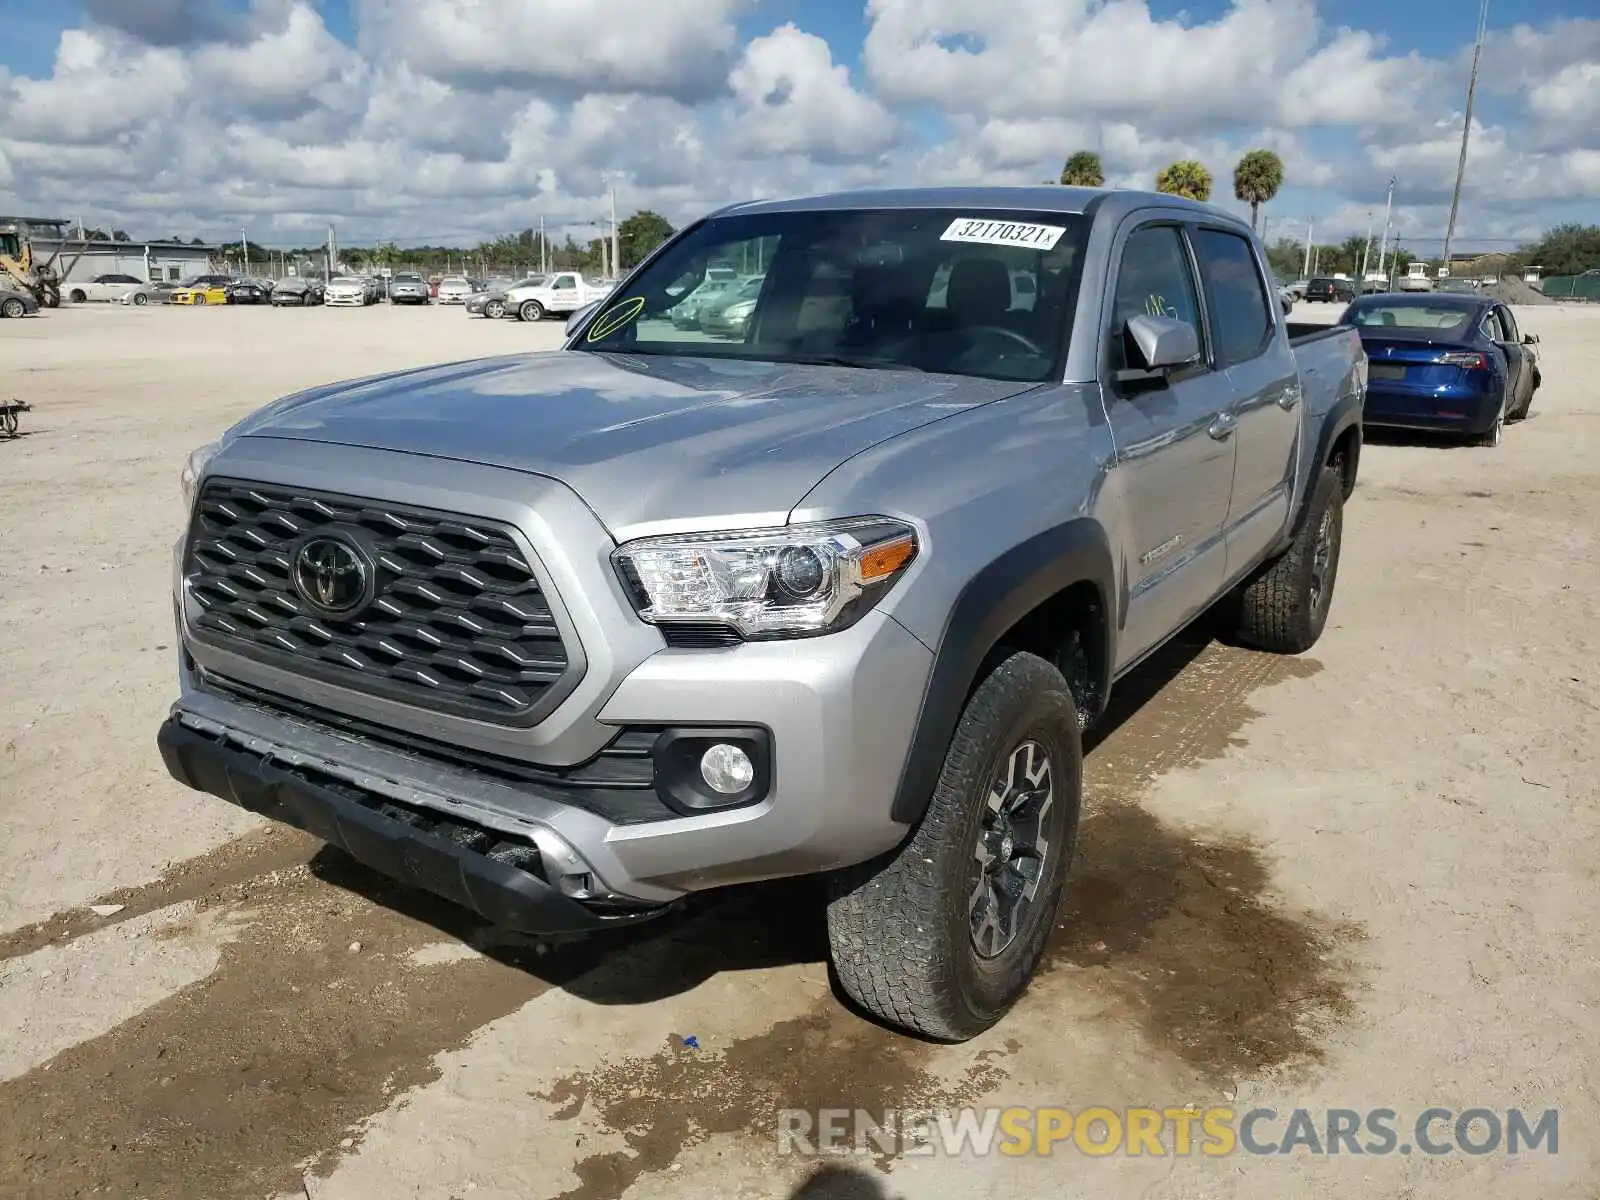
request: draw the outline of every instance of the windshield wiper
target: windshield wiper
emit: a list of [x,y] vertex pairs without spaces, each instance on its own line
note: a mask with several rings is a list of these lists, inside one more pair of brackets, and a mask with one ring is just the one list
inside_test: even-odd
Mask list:
[[824,365],[871,369],[895,370],[917,373],[926,373],[923,368],[895,359],[865,356],[829,355],[807,355],[787,358],[780,361],[806,365]]

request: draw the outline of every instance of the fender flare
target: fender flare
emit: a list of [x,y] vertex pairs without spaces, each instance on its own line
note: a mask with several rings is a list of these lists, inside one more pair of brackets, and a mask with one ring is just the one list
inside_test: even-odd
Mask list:
[[948,748],[984,661],[1003,636],[1035,607],[1072,585],[1086,582],[1097,588],[1106,622],[1100,693],[1102,700],[1109,690],[1111,663],[1115,662],[1115,578],[1109,542],[1102,527],[1092,518],[1079,518],[1039,533],[1000,555],[967,581],[952,607],[938,645],[891,812],[892,820],[913,826],[920,820],[932,797]]
[[1353,486],[1358,468],[1361,448],[1361,427],[1362,399],[1359,393],[1351,392],[1339,397],[1323,419],[1317,442],[1306,492],[1308,497],[1313,489],[1316,476],[1328,462],[1335,442],[1353,427],[1357,430],[1355,460],[1350,465],[1349,484]]

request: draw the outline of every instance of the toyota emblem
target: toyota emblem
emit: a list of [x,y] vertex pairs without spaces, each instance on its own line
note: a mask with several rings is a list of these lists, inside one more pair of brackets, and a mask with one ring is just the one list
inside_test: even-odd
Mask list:
[[292,559],[292,581],[299,596],[315,609],[329,616],[346,617],[362,607],[369,597],[371,573],[366,556],[353,542],[338,536],[316,536],[302,543]]

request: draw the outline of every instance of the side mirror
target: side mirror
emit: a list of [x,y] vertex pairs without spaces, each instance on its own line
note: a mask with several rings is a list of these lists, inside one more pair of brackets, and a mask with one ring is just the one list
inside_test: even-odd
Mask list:
[[565,325],[564,336],[570,337],[576,330],[599,305],[600,301],[595,301],[574,311],[569,317]]
[[1166,373],[1197,362],[1201,356],[1197,329],[1189,322],[1170,317],[1139,314],[1127,320],[1126,330],[1137,348],[1146,370],[1155,373]]
[[1538,344],[1540,339],[1539,339],[1538,335],[1530,334],[1526,334],[1523,339],[1524,344]]

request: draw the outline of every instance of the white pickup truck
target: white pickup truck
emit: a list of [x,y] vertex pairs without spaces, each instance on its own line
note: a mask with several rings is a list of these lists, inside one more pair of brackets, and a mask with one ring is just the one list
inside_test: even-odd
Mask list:
[[540,282],[514,288],[507,293],[505,311],[524,321],[538,321],[550,314],[567,315],[604,298],[613,290],[614,285],[590,282],[579,272],[564,271],[553,273]]

